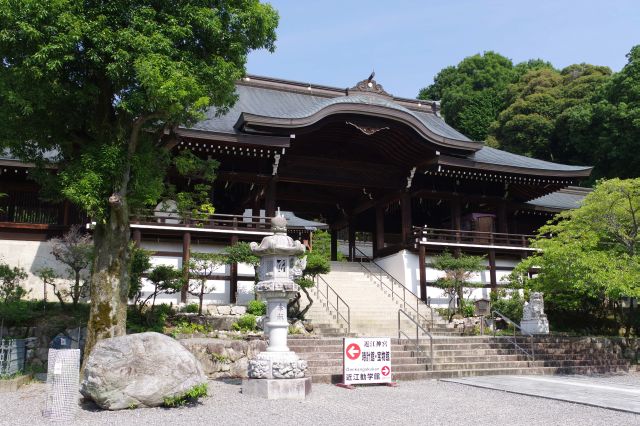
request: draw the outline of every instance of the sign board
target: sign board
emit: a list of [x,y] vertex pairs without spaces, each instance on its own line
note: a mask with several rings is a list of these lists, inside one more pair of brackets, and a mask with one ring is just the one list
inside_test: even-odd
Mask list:
[[344,338],[343,343],[343,381],[344,385],[359,384],[391,383],[391,338],[381,338],[367,337],[365,338]]

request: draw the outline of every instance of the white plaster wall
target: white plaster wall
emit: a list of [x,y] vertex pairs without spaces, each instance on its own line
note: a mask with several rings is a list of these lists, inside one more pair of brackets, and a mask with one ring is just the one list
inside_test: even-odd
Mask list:
[[[43,283],[37,276],[37,272],[43,268],[47,267],[51,268],[60,276],[65,278],[57,280],[57,285],[62,286],[68,286],[72,281],[66,278],[70,275],[67,269],[63,264],[59,262],[51,255],[49,242],[39,241],[0,240],[0,262],[6,263],[12,267],[19,267],[24,268],[28,275],[27,280],[22,284],[29,292],[26,299],[42,299],[44,295]],[[50,285],[47,291],[47,297],[49,301],[58,301],[53,293],[53,289]]]
[[[419,258],[417,254],[404,250],[389,256],[383,257],[375,259],[376,264],[383,268],[420,298],[419,273]],[[506,278],[518,262],[514,260],[498,259],[495,266],[509,268],[509,270],[500,270],[496,271],[497,280],[499,285],[506,283]],[[427,285],[427,297],[430,297],[432,305],[440,305],[447,306],[449,298],[444,294],[442,289]],[[471,282],[486,285],[490,284],[490,275],[488,270],[472,275]],[[469,297],[470,299],[474,300],[482,298],[489,298],[490,292],[490,288],[473,288]],[[428,283],[435,281],[439,278],[444,276],[444,272],[436,270],[428,266],[426,267],[426,278]],[[433,256],[426,256],[426,263],[429,265],[433,260]],[[488,259],[484,264],[488,267]]]
[[[151,266],[166,265],[182,270],[182,243],[156,242],[146,240],[141,242],[141,247],[147,250],[168,252],[179,254],[179,256],[151,256]],[[254,267],[248,264],[240,263],[238,267],[238,278],[252,278],[246,281],[243,279],[238,281],[237,305],[246,305],[250,300],[254,300]],[[206,286],[209,290],[205,295],[202,305],[217,304],[228,304],[230,299],[230,280],[208,280]],[[192,239],[191,252],[214,253],[220,253],[227,247],[223,245],[200,244]],[[157,297],[156,303],[180,303],[180,293],[175,294],[162,294]],[[215,270],[214,274],[227,275],[231,272],[229,265],[222,265]],[[143,297],[153,290],[153,286],[148,280],[143,279]],[[198,303],[198,297],[188,294],[187,303]]]

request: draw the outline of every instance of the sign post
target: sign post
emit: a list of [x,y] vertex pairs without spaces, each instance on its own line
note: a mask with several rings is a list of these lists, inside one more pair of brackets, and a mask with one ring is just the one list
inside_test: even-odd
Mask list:
[[391,356],[391,338],[386,338],[367,337],[365,338],[343,338],[343,381],[338,386],[353,389],[353,384],[382,384],[395,385],[392,381]]

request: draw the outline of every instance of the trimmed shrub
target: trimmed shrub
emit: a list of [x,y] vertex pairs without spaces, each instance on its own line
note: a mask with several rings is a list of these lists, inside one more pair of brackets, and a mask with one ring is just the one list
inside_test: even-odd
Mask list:
[[247,314],[251,314],[257,316],[262,316],[266,314],[266,311],[267,307],[265,302],[256,300],[253,300],[248,303],[247,308],[246,310]]
[[254,331],[256,328],[256,316],[251,314],[245,314],[239,318],[236,322],[232,324],[232,329],[236,331]]

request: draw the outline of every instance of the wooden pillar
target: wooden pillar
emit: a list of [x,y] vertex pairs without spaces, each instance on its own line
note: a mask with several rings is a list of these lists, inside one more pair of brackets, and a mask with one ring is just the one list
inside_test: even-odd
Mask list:
[[335,229],[331,229],[330,234],[330,246],[331,260],[333,261],[337,261],[338,259],[338,254],[337,256],[338,251],[337,234],[337,230]]
[[[384,226],[384,205],[378,205],[375,209],[375,243],[376,251],[384,249],[384,235],[385,231]],[[375,250],[374,252],[374,258],[376,255]]]
[[460,199],[456,195],[451,201],[451,225],[453,230],[461,230],[461,204]]
[[401,196],[400,200],[401,208],[401,229],[402,243],[405,247],[411,243],[412,236],[411,234],[412,228],[412,219],[411,202],[411,198],[410,194],[405,192]]
[[420,272],[419,270],[420,290],[420,297],[422,301],[427,302],[426,275],[426,247],[422,244],[418,244],[419,250],[419,266]]
[[269,183],[266,188],[265,201],[265,208],[266,214],[265,212],[267,218],[271,218],[275,216],[276,212],[276,207],[277,185],[277,181],[274,177]]
[[181,289],[181,303],[186,303],[187,299],[187,295],[189,283],[188,284],[189,276],[190,247],[191,243],[191,233],[186,231],[183,235],[182,263],[183,269],[183,277],[184,283]]
[[70,221],[70,205],[69,201],[65,199],[63,202],[63,224],[64,226],[68,226]]
[[134,228],[132,232],[132,238],[135,245],[135,246],[139,248],[141,243],[141,233],[140,229],[136,228]]
[[491,292],[493,293],[497,292],[497,281],[496,266],[496,262],[495,249],[490,249],[489,252],[489,270],[490,276]]
[[354,261],[356,252],[356,241],[355,222],[355,218],[350,216],[348,223],[348,237],[349,257],[349,261]]
[[[235,304],[237,301],[238,274],[238,264],[234,262],[234,263],[230,264],[230,303]],[[238,235],[232,235],[230,241],[232,246],[238,243]]]
[[501,201],[498,205],[497,214],[497,229],[499,233],[509,233],[508,225],[507,208],[505,201]]

